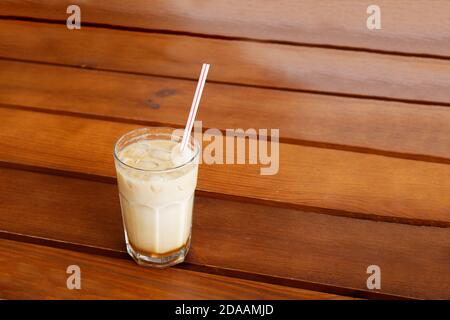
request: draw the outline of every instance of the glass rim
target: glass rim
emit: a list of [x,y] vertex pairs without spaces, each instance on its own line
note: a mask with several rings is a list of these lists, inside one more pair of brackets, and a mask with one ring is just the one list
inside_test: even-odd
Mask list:
[[[150,129],[161,130],[172,130],[172,133],[149,133],[149,135],[157,135],[168,136],[173,137],[173,131],[180,128],[164,127],[142,127],[130,131],[120,136],[114,145],[113,149],[113,153],[114,157],[118,162],[126,167],[136,170],[144,172],[161,173],[168,172],[180,169],[186,166],[194,161],[200,151],[200,146],[198,141],[195,137],[191,135],[190,138],[193,142],[194,148],[194,152],[193,156],[181,164],[177,166],[165,169],[146,169],[140,168],[127,164],[120,159],[118,155],[118,147],[119,143],[123,141],[128,136],[134,133],[138,133],[140,131],[144,132],[142,134],[138,134],[136,137],[143,135],[145,131]],[[182,140],[182,136],[174,135],[181,138]]]

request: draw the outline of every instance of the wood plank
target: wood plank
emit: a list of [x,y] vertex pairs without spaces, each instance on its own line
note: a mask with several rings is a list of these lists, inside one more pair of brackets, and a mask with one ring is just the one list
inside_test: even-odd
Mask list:
[[[94,255],[1,239],[0,244],[0,249],[2,253],[0,257],[0,298],[5,299],[337,299],[346,298],[335,295],[251,281],[172,268],[161,270],[141,268],[137,266],[131,261]],[[81,273],[81,290],[68,290],[66,283],[68,276],[66,272],[67,267],[74,264],[80,267]]]
[[410,57],[372,53],[242,41],[234,41],[186,36],[136,32],[87,27],[74,31],[68,31],[66,25],[4,20],[0,22],[0,56],[3,57],[104,69],[196,79],[202,62],[208,62],[212,64],[208,79],[214,81],[338,94],[381,97],[395,99],[434,102],[449,105],[450,101],[450,60]]
[[[380,266],[382,275],[381,293],[420,298],[450,298],[450,276],[449,271],[450,228],[422,227],[323,215],[311,212],[271,207],[248,203],[217,199],[197,195],[195,202],[192,247],[187,260],[190,264],[235,272],[245,272],[247,278],[253,275],[277,277],[278,282],[288,281],[294,285],[307,286],[307,282],[366,291],[366,268],[373,264]],[[74,244],[110,250],[106,253],[125,252],[121,219],[116,186],[112,184],[10,169],[0,168],[0,181],[14,181],[13,184],[0,183],[0,230],[8,232],[64,242],[64,245]]]
[[[427,160],[441,161],[450,159],[450,107],[420,105],[302,93],[208,83],[197,118],[203,120],[203,128],[280,128],[280,141],[325,146],[343,149],[353,149]],[[36,108],[66,113],[72,113],[149,125],[165,125],[183,127],[195,86],[192,81],[139,76],[134,75],[0,60],[0,103]],[[231,112],[240,115],[230,117]]]
[[[82,10],[83,22],[96,23],[161,30],[173,30],[205,34],[313,44],[363,48],[411,53],[450,56],[450,2],[443,0],[433,0],[431,6],[429,1],[423,0],[406,1],[380,0],[375,3],[381,7],[382,29],[373,31],[366,28],[367,15],[366,11],[371,2],[355,0],[325,1],[304,0],[300,2],[293,0],[284,1],[282,5],[272,2],[230,0],[226,2],[210,1],[200,4],[193,0],[183,0],[167,2],[162,0],[152,1],[151,7],[146,0],[134,0],[132,8],[119,0],[98,1],[86,0],[79,4]],[[74,1],[64,0],[48,0],[43,3],[37,0],[31,0],[26,2],[13,0],[3,0],[1,14],[6,15],[63,20],[67,19],[66,8]]]
[[[450,187],[450,165],[393,158],[375,155],[279,143],[279,172],[275,175],[260,175],[261,165],[239,165],[201,164],[197,189],[229,196],[247,197],[259,201],[267,201],[290,206],[310,206],[318,208],[338,210],[329,213],[418,224],[430,224],[448,226],[450,221],[448,214]],[[130,124],[18,110],[0,109],[0,116],[3,120],[0,132],[0,161],[4,162],[38,167],[106,178],[112,181],[115,176],[112,153],[112,147],[119,136],[140,126]]]

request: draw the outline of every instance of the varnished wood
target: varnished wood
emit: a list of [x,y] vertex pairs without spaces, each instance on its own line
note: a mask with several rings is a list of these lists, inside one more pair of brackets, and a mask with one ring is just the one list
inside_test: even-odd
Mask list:
[[[354,99],[331,96],[208,83],[202,101],[197,118],[203,121],[203,128],[280,128],[281,141],[358,150],[428,160],[441,161],[450,158],[450,108],[362,99]],[[0,103],[55,112],[67,113],[154,125],[184,126],[195,86],[192,81],[142,76],[0,60]]]
[[[120,0],[86,0],[79,4],[82,10],[83,22],[161,30],[172,30],[202,34],[252,38],[266,40],[285,41],[318,45],[328,45],[423,54],[450,56],[450,3],[444,0],[416,0],[406,1],[382,0],[375,2],[381,8],[382,30],[370,30],[366,27],[367,7],[372,3],[356,0],[329,0],[323,1],[305,0],[299,1],[291,0],[280,3],[268,1],[209,1],[200,3],[193,0],[168,1],[160,0],[155,1],[135,0],[131,6]],[[67,18],[66,9],[68,5],[73,4],[70,0],[48,0],[44,2],[36,0],[27,1],[3,0],[0,14],[5,15],[51,19],[63,21]]]
[[[276,175],[260,176],[260,165],[201,165],[197,189],[230,196],[240,196],[292,206],[311,206],[326,209],[334,209],[333,214],[350,215],[358,214],[367,218],[400,221],[417,224],[430,224],[448,226],[450,221],[448,214],[450,186],[450,165],[401,159],[374,155],[302,146],[280,143],[279,171]],[[39,167],[107,178],[113,180],[115,176],[113,163],[112,148],[116,140],[123,134],[140,126],[130,124],[18,110],[0,109],[0,116],[3,120],[0,132],[0,162],[35,166]]]
[[[239,298],[332,299],[344,297],[305,289],[369,297],[393,296],[448,299],[450,290],[450,217],[449,115],[450,97],[450,43],[448,3],[415,1],[415,5],[381,0],[383,30],[369,31],[365,26],[367,4],[355,0],[315,2],[308,0],[283,6],[266,3],[207,3],[154,1],[151,6],[140,0],[131,7],[117,0],[82,2],[82,30],[69,31],[65,26],[67,0],[17,2],[5,0],[0,9],[0,182],[0,298],[149,298],[164,299]],[[111,152],[113,143],[123,133],[141,125],[183,126],[200,65],[205,61],[213,64],[203,104],[213,106],[198,114],[206,128],[281,128],[280,171],[276,176],[260,176],[260,166],[244,165],[201,166],[195,206],[192,249],[185,264],[168,270],[147,270],[137,267],[126,254]],[[83,291],[67,291],[65,269],[70,263],[82,266]],[[382,268],[382,290],[368,291],[366,266],[375,264]]]
[[433,102],[450,105],[450,60],[444,60],[341,50],[305,47],[244,41],[234,41],[187,36],[137,32],[89,27],[84,27],[80,30],[69,31],[65,24],[53,24],[17,21],[0,20],[0,57],[4,57],[70,65],[148,74],[155,74],[196,79],[202,62],[209,62],[212,66],[208,76],[208,80],[242,84],[339,94],[382,97],[396,99]]
[[[276,277],[276,283],[289,282],[293,285],[315,287],[314,283],[366,292],[367,266],[374,264],[380,266],[382,271],[382,289],[374,291],[392,295],[421,298],[449,298],[450,288],[450,276],[447,271],[450,264],[450,228],[421,227],[329,216],[314,213],[211,198],[197,195],[194,208],[193,235],[192,247],[187,259],[194,269],[207,266],[220,273],[243,273],[244,277],[258,279],[262,276]],[[119,201],[115,185],[44,174],[0,168],[0,181],[15,181],[11,184],[0,184],[0,227],[2,231],[56,241],[63,247],[79,246],[81,250],[92,251],[91,248],[98,248],[111,255],[125,252]]]
[[[148,269],[136,266],[134,262],[59,249],[0,239],[0,254],[0,298],[5,299],[346,299],[342,296],[233,278],[172,268],[162,270]],[[81,290],[68,290],[66,283],[67,279],[70,275],[65,272],[70,265],[76,265],[80,267],[81,275]]]

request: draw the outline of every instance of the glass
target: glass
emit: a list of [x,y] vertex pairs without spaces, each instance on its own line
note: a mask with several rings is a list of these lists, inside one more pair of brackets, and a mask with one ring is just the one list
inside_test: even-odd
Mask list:
[[194,193],[197,181],[199,149],[199,143],[193,137],[189,139],[184,156],[175,161],[173,148],[179,148],[182,136],[175,133],[177,129],[169,128],[152,127],[137,129],[122,136],[117,142],[114,148],[114,156],[127,252],[140,266],[167,267],[184,261],[190,246]]

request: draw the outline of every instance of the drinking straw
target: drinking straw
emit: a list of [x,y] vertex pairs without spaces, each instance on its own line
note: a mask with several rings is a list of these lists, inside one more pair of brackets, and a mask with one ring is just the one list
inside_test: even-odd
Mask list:
[[184,132],[181,144],[180,151],[183,152],[186,146],[191,133],[200,101],[203,90],[210,65],[208,64],[203,64],[197,86],[192,103],[190,111]]

